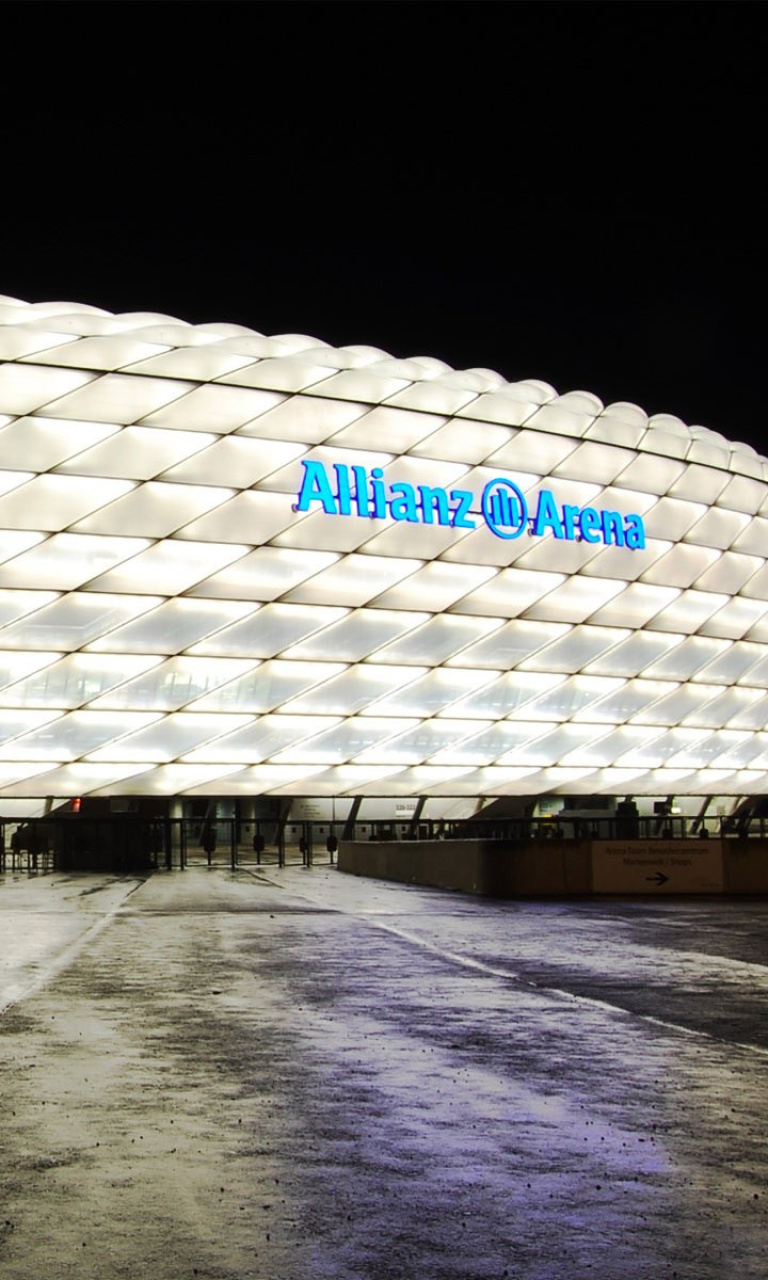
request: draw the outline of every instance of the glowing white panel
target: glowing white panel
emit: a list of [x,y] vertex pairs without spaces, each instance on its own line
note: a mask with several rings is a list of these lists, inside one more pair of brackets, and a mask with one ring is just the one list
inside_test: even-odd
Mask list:
[[[0,792],[4,797],[17,795],[28,796],[38,795],[47,797],[61,793],[45,785],[58,774],[59,770],[51,772],[48,764],[25,762],[23,763],[5,763],[0,766]],[[34,780],[42,775],[43,783],[38,785]],[[63,794],[74,794],[70,791]]]
[[521,710],[514,711],[510,717],[516,719],[520,718],[546,720],[566,720],[596,703],[602,697],[623,685],[623,681],[616,679],[582,676],[575,676],[562,681],[545,694],[524,706]]
[[[208,788],[199,784],[194,788],[188,788],[189,794],[207,794],[250,797],[259,794],[269,794],[282,785],[293,780],[302,780],[307,782],[323,770],[323,765],[278,765],[260,764],[250,768],[244,768],[236,774],[228,773],[226,787],[216,781]],[[314,787],[310,784],[307,789],[314,794]]]
[[[367,537],[356,542],[356,546],[365,545],[366,554],[393,556],[406,556],[414,550],[413,525],[405,521],[386,523],[382,521],[368,521],[368,527],[356,521],[357,529],[367,531]],[[431,560],[440,556],[468,535],[466,530],[456,529],[446,525],[433,524],[421,527],[418,544],[419,550],[424,559]]]
[[31,732],[44,724],[50,723],[61,716],[62,712],[51,709],[39,710],[14,710],[4,709],[0,725],[0,744],[6,744],[12,739]]
[[[421,561],[359,555],[351,554],[303,581],[301,585],[284,592],[285,599],[297,603],[333,604],[359,607],[378,597],[395,583],[413,574],[422,565]],[[414,590],[410,599],[404,590],[400,598],[400,607],[418,610],[423,602]],[[387,607],[386,600],[382,598],[382,606]],[[309,554],[304,551],[302,558]]]
[[630,635],[629,631],[616,628],[603,628],[588,626],[577,626],[569,630],[565,635],[519,664],[520,670],[541,670],[575,674],[600,655],[613,648],[622,640]]
[[[396,774],[387,774],[386,794],[414,795],[419,796],[429,792],[433,788],[443,782],[453,781],[469,770],[466,766],[447,766],[417,765],[412,767],[398,770]],[[377,781],[365,787],[361,786],[356,789],[359,794],[375,794],[381,790],[381,781],[377,775]]]
[[[752,555],[764,556],[768,547],[768,519],[762,516],[755,516],[746,526],[732,544],[733,550]],[[0,433],[0,449],[2,446],[4,433]]]
[[301,546],[315,551],[340,550],[338,537],[322,536],[338,531],[338,522],[326,520],[319,537],[298,537],[294,541],[284,535],[286,530],[290,531],[295,524],[303,529],[308,517],[293,512],[284,495],[273,494],[259,491],[246,491],[233,496],[226,492],[221,505],[180,529],[177,537],[209,541],[263,544],[279,537],[280,544]]
[[[272,756],[276,763],[293,762],[341,763],[354,758],[358,763],[397,760],[401,758],[381,745],[386,740],[402,734],[404,728],[415,729],[418,722],[399,719],[378,719],[371,717],[352,717],[329,729],[288,746],[280,753]],[[308,719],[304,724],[309,727]],[[407,760],[414,759],[413,754]]]
[[[163,602],[159,599],[142,597],[112,597],[125,602],[125,614],[133,620],[113,630],[107,625],[101,628],[103,636],[88,645],[92,652],[175,654],[187,648],[192,642],[217,630],[226,624],[253,612],[257,605],[241,602],[213,602],[190,600],[181,598]],[[79,598],[87,603],[92,597],[84,595]],[[102,600],[106,597],[94,597]]]
[[763,601],[768,600],[768,565],[761,569],[746,583],[742,589],[742,594],[746,597]]
[[497,573],[496,569],[488,567],[458,566],[441,562],[432,562],[380,596],[377,603],[382,607],[399,608],[421,608],[436,612],[447,609]]
[[[746,717],[748,722],[751,709],[759,702],[764,702],[765,696],[763,690],[738,687],[733,687],[716,696],[686,717],[685,724],[692,726],[709,726],[713,728],[720,728],[737,720],[743,724],[742,717]],[[763,720],[752,727],[762,727]],[[765,704],[759,713],[764,716]]]
[[212,434],[175,432],[137,426],[125,428],[60,464],[58,468],[59,473],[145,480],[152,479],[183,459],[203,449],[217,438]]
[[[489,457],[487,465],[491,468],[497,466],[512,471],[533,472],[538,475],[548,475],[576,449],[576,442],[560,435],[549,435],[542,431],[534,433],[524,429],[507,441],[494,454]],[[586,472],[582,472],[578,478],[582,480]]]
[[752,675],[760,670],[760,663],[764,664],[765,677],[768,677],[768,656],[763,645],[743,642],[724,647],[718,655],[693,677],[697,680],[702,680],[715,684],[719,683],[732,684],[743,679],[745,684],[761,685],[765,682],[760,678],[754,679]]
[[586,748],[596,740],[605,727],[598,728],[593,725],[564,724],[551,731],[524,742],[518,747],[499,759],[499,764],[523,763],[541,766],[550,766],[563,763],[582,765],[595,763]]
[[634,459],[616,479],[614,483],[617,487],[633,489],[661,496],[667,493],[685,470],[685,464],[680,460],[652,455],[644,454]]
[[584,564],[583,572],[586,576],[610,579],[620,579],[628,583],[645,577],[647,571],[671,549],[672,543],[648,539],[644,551],[612,546],[592,548],[598,552]]
[[321,443],[350,423],[358,419],[365,410],[365,406],[358,403],[323,399],[317,396],[299,396],[290,398],[240,429],[239,435],[310,444]]
[[347,450],[337,449],[327,445],[311,448],[302,458],[298,458],[277,469],[273,469],[271,473],[259,481],[258,489],[292,495],[294,501],[301,488],[305,476],[304,463],[310,461],[323,463],[328,473],[332,476],[332,467],[337,464],[350,465],[354,463],[369,469],[386,467],[392,460],[393,455],[389,452],[366,450],[351,453]]
[[696,744],[690,744],[669,758],[668,763],[671,768],[693,767],[699,769],[709,767],[721,752],[721,745],[724,734],[712,734]]
[[[329,519],[324,511],[317,510],[309,514],[295,513],[286,495],[269,493],[258,490],[252,495],[261,501],[268,500],[275,505],[275,534],[272,539],[274,546],[341,552],[353,552],[364,546],[367,551],[375,551],[378,540],[377,533],[388,528],[385,520]],[[432,540],[430,530],[426,530],[427,538],[424,545],[419,548],[425,557],[431,554]]]
[[458,700],[464,698],[479,687],[492,682],[493,673],[486,671],[475,671],[457,668],[441,668],[428,673],[407,686],[378,700],[372,709],[372,714],[385,716],[390,715],[414,715],[429,716],[438,714]]
[[167,540],[159,543],[92,581],[91,588],[98,590],[174,595],[210,576],[245,555],[248,550],[247,546]]
[[718,498],[718,504],[736,511],[754,515],[760,508],[765,499],[765,485],[757,480],[751,479],[743,475],[732,475],[723,491]]
[[595,413],[586,414],[579,412],[574,412],[567,404],[564,397],[558,397],[550,403],[544,405],[533,413],[528,420],[527,424],[534,428],[538,432],[554,431],[567,436],[579,437],[583,436],[593,421]]
[[[342,664],[289,662],[276,659],[267,661],[255,669],[196,702],[194,710],[206,711],[266,712],[286,704],[287,710],[293,711],[301,709],[287,705],[301,693],[327,681],[344,670]],[[321,708],[329,714],[336,714],[336,707]],[[216,661],[209,658],[208,663]]]
[[248,616],[224,628],[189,650],[192,655],[203,655],[272,657],[314,632],[328,627],[347,613],[345,609],[271,604],[263,607],[238,605],[234,602],[230,607],[247,610]]
[[[415,456],[439,459],[447,459],[475,464],[483,462],[510,440],[510,430],[502,426],[478,422],[469,431],[465,422],[458,420],[452,420],[410,446],[408,451]],[[427,415],[408,415],[418,420]],[[390,443],[390,437],[388,431],[383,437]],[[341,443],[341,437],[336,437],[333,443]],[[393,441],[391,448],[400,448]],[[388,412],[384,408],[373,412]]]
[[187,762],[196,763],[216,762],[220,761],[249,763],[267,759],[295,743],[300,742],[336,725],[338,717],[305,717],[279,714],[258,717],[245,727],[231,732],[226,732],[231,718],[226,718],[223,735],[188,753],[185,758]]
[[[133,482],[58,475],[42,475],[20,486],[11,493],[0,496],[0,527],[57,531],[73,524],[78,520],[126,493],[133,488]],[[124,528],[116,531],[125,532]]]
[[299,552],[270,547],[260,547],[255,551],[246,555],[188,592],[199,597],[270,601],[289,592],[290,588],[336,562],[337,557],[334,553],[305,551]]
[[[363,609],[352,612],[324,630],[315,633],[284,652],[286,658],[330,660],[335,659],[350,662],[359,661],[376,652],[376,662],[381,661],[381,646],[393,647],[387,643],[395,637],[401,637],[427,621],[428,615],[423,613],[389,612],[382,609],[368,610]],[[440,661],[431,654],[427,660]],[[394,657],[385,660],[395,661],[400,660]]]
[[760,600],[751,600],[731,597],[723,608],[714,613],[700,629],[703,634],[734,639],[739,639],[752,629],[768,612],[768,601]]
[[[40,669],[9,687],[2,695],[7,706],[26,707],[51,707],[65,709],[76,708],[97,698],[106,691],[157,664],[158,658],[151,656],[73,654],[51,664],[49,655],[36,654]],[[118,694],[113,694],[112,707],[141,708],[142,703],[118,702]],[[7,654],[4,658],[26,658],[26,654]],[[44,667],[40,659],[47,659]]]
[[[499,629],[501,620],[452,615],[436,616],[427,621],[425,615],[397,613],[397,617],[419,619],[421,624],[415,629],[410,628],[399,638],[376,651],[376,662],[401,662],[431,665],[436,665],[457,656],[480,637],[486,636]],[[455,665],[476,665],[471,662],[459,662]]]
[[[95,378],[94,374],[80,371],[39,366],[8,363],[0,365],[0,403],[6,413],[17,415],[29,414],[56,400],[73,389],[87,386]],[[110,416],[106,414],[106,420],[110,421]]]
[[667,496],[662,498],[644,514],[644,520],[647,538],[675,542],[681,540],[696,523],[700,521],[707,509],[704,504],[685,501]]
[[686,468],[668,491],[670,496],[688,500],[708,506],[714,502],[728,483],[728,473],[722,470],[718,470],[689,461]]
[[72,337],[60,333],[46,332],[42,329],[27,327],[27,331],[6,329],[0,331],[0,360],[7,361],[12,361],[70,343]]
[[[342,428],[330,437],[332,445],[350,449],[368,448],[373,440],[385,441],[388,450],[397,454],[408,451],[422,455],[423,446],[429,445],[435,437],[440,438],[443,429],[450,432],[452,423],[444,429],[445,417],[436,415],[419,413],[386,406],[378,406],[362,414],[357,420]],[[442,459],[454,459],[454,452],[451,448],[449,435],[443,447],[438,446],[435,454],[428,452],[425,456],[435,456]],[[474,461],[466,455],[466,449],[459,448],[455,453],[455,461]]]
[[1,652],[0,657],[0,688],[10,685],[30,674],[39,671],[57,661],[60,657],[60,653]]
[[[220,505],[233,496],[231,491],[219,488],[150,482],[133,489],[123,497],[80,521],[76,528],[76,532],[111,534],[124,533],[160,538],[173,533],[207,511]],[[125,488],[131,487],[128,482],[112,482],[123,484]],[[95,482],[78,480],[79,484]],[[230,537],[224,541],[237,541]],[[62,480],[66,477],[49,477]]]
[[609,485],[634,459],[635,455],[631,450],[610,445],[603,442],[584,441],[553,467],[551,473],[554,479],[561,477],[581,481],[585,476],[598,485]]
[[678,724],[684,720],[689,720],[694,723],[692,718],[695,711],[713,698],[719,691],[718,686],[685,684],[680,686],[638,713],[634,718],[634,723],[642,724],[669,725]]
[[[357,756],[357,763],[389,763],[418,764],[450,747],[453,751],[458,743],[475,735],[489,726],[484,722],[463,720],[428,720],[376,746],[369,747]],[[462,764],[463,761],[454,759],[453,764]],[[448,760],[434,762],[448,764]]]
[[[0,590],[0,629],[4,627],[16,619],[34,611],[57,599],[58,593],[50,591],[44,591]],[[4,632],[0,630],[0,647],[2,647],[2,637]],[[0,534],[0,543],[3,535]]]
[[[22,760],[72,761],[85,754],[93,751],[102,744],[144,726],[156,718],[155,713],[122,712],[118,716],[103,712],[73,711],[0,748],[0,758]],[[112,760],[135,759],[142,760],[149,757],[131,757],[107,754],[104,758]]]
[[[76,593],[72,592],[31,612],[0,631],[0,646],[4,648],[24,648],[76,650],[156,605],[160,603],[158,599]],[[138,652],[147,652],[144,647]]]
[[[680,728],[673,728],[648,742],[631,749],[621,756],[621,767],[640,766],[648,768],[658,768],[668,760],[682,750],[692,748],[710,736],[710,731],[706,729]],[[665,794],[669,794],[673,788],[669,788]],[[663,785],[659,790],[664,794]],[[670,782],[673,780],[670,774]]]
[[189,391],[188,386],[184,395],[143,416],[145,424],[170,429],[209,431],[214,423],[216,431],[222,434],[228,433],[259,417],[272,406],[272,396],[261,391],[218,384],[206,384]]
[[750,762],[751,767],[760,770],[768,768],[768,733],[756,733],[755,739],[758,750]]
[[[216,442],[167,470],[164,478],[175,483],[210,484],[242,489],[251,486],[307,452],[305,444],[286,441],[256,439],[240,436],[229,436]],[[210,423],[218,425],[215,417]]]
[[450,709],[450,716],[474,719],[494,719],[509,715],[517,709],[525,706],[543,693],[562,683],[565,677],[557,673],[508,672],[466,697],[453,704]]
[[710,548],[728,549],[751,522],[747,514],[712,506],[689,531],[686,536],[686,542]]
[[501,668],[512,667],[535,656],[539,649],[569,632],[571,628],[564,624],[550,624],[519,621],[499,625],[497,620],[493,620],[496,625],[487,637],[470,646],[448,662],[449,666],[463,666]]
[[[300,697],[296,697],[286,708],[288,713],[309,715],[328,714],[347,716],[362,712],[367,713],[368,704],[383,695],[416,681],[423,672],[419,667],[402,667],[368,664],[351,668]],[[369,713],[376,716],[397,713],[382,710],[378,702]],[[409,706],[401,714],[412,716],[418,714],[415,708]],[[322,664],[330,669],[333,664]]]
[[470,797],[515,794],[536,793],[535,783],[526,787],[526,780],[535,778],[539,770],[534,766],[522,766],[515,768],[499,768],[491,767],[475,769],[451,780],[444,786],[436,785],[432,791],[432,795],[465,796]]
[[531,386],[527,394],[509,394],[513,389],[509,386],[505,386],[501,393],[490,392],[473,398],[466,406],[456,411],[459,418],[463,417],[507,425],[512,427],[521,425],[534,413],[541,401],[541,395]]
[[[224,716],[213,714],[204,715],[191,712],[175,713],[158,718],[159,712],[144,715],[144,723],[152,723],[99,750],[91,750],[89,759],[95,761],[147,761],[166,763],[179,757],[210,740],[219,738],[230,731],[243,727],[253,721],[251,716]],[[90,713],[105,717],[107,712]]]
[[[369,783],[375,783],[370,789],[373,796],[377,795],[383,788],[385,794],[390,795],[390,789],[385,781],[401,772],[402,767],[390,765],[377,765],[361,766],[344,764],[337,766],[312,766],[312,795],[330,797],[342,795],[346,797],[357,794],[365,794]],[[269,794],[275,796],[302,796],[307,793],[302,777],[300,776],[271,790]]]
[[562,728],[572,732],[579,730],[580,735],[570,753],[562,755],[561,761],[564,765],[583,764],[602,766],[608,766],[618,761],[622,763],[626,753],[639,749],[654,739],[659,737],[661,732],[658,726],[624,725],[601,736],[607,726],[592,729],[592,739],[587,736],[590,725],[567,725]]
[[740,710],[728,722],[729,729],[747,729],[758,730],[763,728],[768,722],[768,695],[761,691],[761,696]]
[[[203,347],[198,345],[189,349],[178,348],[138,361],[131,366],[131,373],[139,373],[168,378],[198,381],[202,379],[214,380],[254,363],[253,358],[246,355],[233,353],[218,346]],[[280,402],[281,397],[277,393],[261,392],[265,410]]]
[[605,580],[575,576],[570,578],[539,601],[531,605],[526,611],[529,618],[547,621],[561,621],[578,623],[592,617],[605,605],[624,590],[626,584],[622,581]]
[[720,559],[720,552],[714,549],[678,543],[659,558],[656,563],[645,569],[643,580],[648,583],[684,588],[689,587],[715,562]]
[[[120,790],[122,794],[156,795],[169,796],[184,794],[192,788],[215,779],[219,786],[219,790],[228,793],[230,788],[226,780],[242,771],[243,766],[169,764],[156,767],[139,777],[134,777],[121,785]],[[104,770],[112,766],[103,765]]]
[[703,625],[709,618],[728,602],[728,596],[692,590],[684,592],[674,601],[656,615],[652,624],[655,629],[679,632],[693,632]]
[[615,793],[619,791],[625,792],[634,788],[635,778],[642,778],[645,772],[641,769],[630,769],[608,767],[597,770],[589,779],[589,788],[592,793]]
[[69,422],[63,431],[61,423],[51,419],[23,417],[0,429],[0,468],[45,472],[119,431],[116,425]]
[[[648,631],[637,631],[589,664],[584,664],[584,669],[587,674],[630,677],[635,676],[667,653],[685,638],[681,635]],[[615,634],[619,636],[626,633],[616,629]]]
[[[22,553],[38,545],[45,540],[46,535],[41,533],[0,530],[0,563],[12,561]],[[24,586],[31,585],[24,582]]]
[[638,445],[645,432],[645,424],[615,418],[611,415],[604,413],[597,418],[584,434],[586,439],[596,442],[607,443],[613,446],[621,446],[631,451]]
[[[151,660],[155,667],[134,679],[128,679],[128,670],[123,678],[128,682],[102,697],[94,698],[92,708],[111,710],[126,709],[176,710],[194,699],[257,666],[252,660],[184,658],[173,658],[163,661],[154,656]],[[109,661],[106,655],[99,656],[83,654],[83,660],[95,665]],[[111,660],[127,668],[127,664],[139,662],[138,658],[122,655]]]
[[711,763],[721,768],[733,769],[748,766],[760,752],[761,748],[757,735],[747,732],[739,732],[726,730],[716,736],[722,749],[720,754],[712,755]]
[[[692,636],[688,638],[647,667],[644,674],[655,679],[688,680],[699,671],[699,679],[708,680],[706,672],[708,665],[721,656],[731,652],[732,647],[727,641]],[[719,679],[715,678],[710,683],[717,683]]]
[[679,588],[653,586],[642,583],[631,583],[626,589],[598,611],[591,619],[594,624],[639,628],[650,622],[667,605],[681,595]]
[[574,720],[590,720],[596,723],[619,724],[633,717],[638,721],[642,720],[638,713],[651,707],[646,718],[654,722],[653,705],[659,700],[672,693],[678,687],[672,682],[659,682],[646,679],[629,680],[612,694],[589,707],[588,711],[575,715]]
[[[553,571],[569,574],[575,574],[604,554],[604,548],[599,544],[593,544],[580,540],[568,541],[547,537],[542,538],[520,539],[509,544],[511,549],[516,548],[508,562],[521,569],[546,572]],[[632,576],[616,572],[596,575],[613,577]],[[629,566],[632,570],[637,569],[637,575],[641,570],[641,564],[630,561]],[[612,551],[620,556],[624,554],[612,547]]]
[[73,418],[88,421],[109,422],[128,425],[136,422],[189,391],[189,384],[185,382],[109,373],[50,402],[50,413],[57,418]]
[[502,617],[517,616],[532,606],[542,597],[566,581],[562,574],[550,573],[536,573],[513,569],[500,571],[495,577],[474,590],[453,607],[456,612]]

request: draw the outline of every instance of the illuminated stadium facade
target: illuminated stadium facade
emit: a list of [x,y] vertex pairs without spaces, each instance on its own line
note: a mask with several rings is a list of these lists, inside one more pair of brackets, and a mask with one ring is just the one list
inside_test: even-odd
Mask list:
[[747,446],[624,402],[606,406],[585,391],[559,395],[543,381],[509,382],[485,368],[456,372],[434,359],[397,359],[363,345],[337,349],[305,336],[266,337],[233,324],[193,325],[155,314],[118,315],[75,304],[34,304],[0,297],[0,813],[36,815],[78,797],[152,797],[170,802],[273,799],[377,817],[406,812],[467,817],[503,800],[545,810],[631,796],[643,811],[673,797],[682,811],[731,813],[747,797],[764,793],[768,766],[768,463]]

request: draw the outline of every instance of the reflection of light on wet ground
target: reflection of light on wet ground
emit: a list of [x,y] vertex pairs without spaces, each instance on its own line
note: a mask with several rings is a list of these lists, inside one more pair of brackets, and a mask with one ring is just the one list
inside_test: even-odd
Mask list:
[[0,1012],[39,989],[71,961],[79,946],[105,925],[139,882],[91,876],[67,877],[52,876],[33,879],[26,877],[0,876]]

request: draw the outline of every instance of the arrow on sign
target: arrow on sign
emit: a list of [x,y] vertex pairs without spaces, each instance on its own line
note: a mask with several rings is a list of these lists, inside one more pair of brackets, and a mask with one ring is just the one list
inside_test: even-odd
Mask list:
[[654,876],[645,877],[647,881],[655,882],[659,887],[668,881],[669,877],[658,871]]

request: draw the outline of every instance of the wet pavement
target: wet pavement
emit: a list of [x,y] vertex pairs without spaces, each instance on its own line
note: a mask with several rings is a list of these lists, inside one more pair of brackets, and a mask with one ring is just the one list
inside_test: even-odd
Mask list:
[[200,868],[138,880],[76,876],[0,877],[0,1057],[3,1114],[0,1132],[0,1277],[4,1280],[129,1277],[291,1280],[486,1280],[766,1280],[768,1268],[768,901],[689,899],[502,902],[355,878],[317,867],[233,873]]

